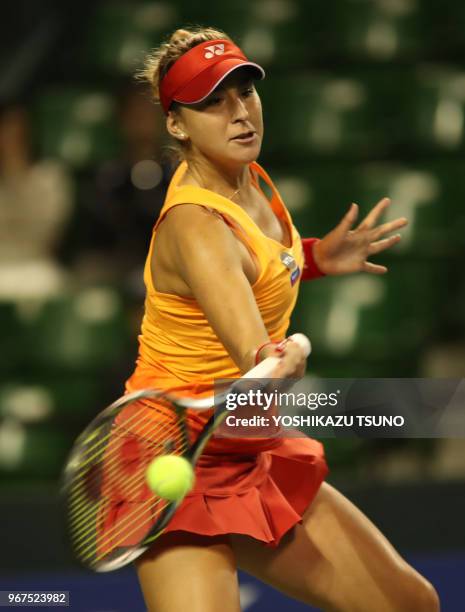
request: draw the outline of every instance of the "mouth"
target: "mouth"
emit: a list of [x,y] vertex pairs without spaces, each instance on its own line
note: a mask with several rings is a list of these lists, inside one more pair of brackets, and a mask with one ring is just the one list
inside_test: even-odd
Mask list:
[[244,132],[241,134],[231,139],[232,141],[246,143],[252,142],[256,137],[256,132],[251,130],[251,131]]

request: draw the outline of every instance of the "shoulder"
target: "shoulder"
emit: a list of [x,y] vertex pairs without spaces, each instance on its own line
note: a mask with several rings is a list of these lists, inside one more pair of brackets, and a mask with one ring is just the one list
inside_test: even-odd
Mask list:
[[189,253],[195,248],[219,250],[226,248],[234,243],[233,235],[220,213],[216,210],[199,204],[184,203],[175,205],[167,211],[162,222],[159,226],[157,231],[165,245],[179,253]]
[[165,214],[163,221],[160,225],[160,228],[164,226],[168,230],[176,233],[180,231],[185,233],[187,229],[192,230],[212,227],[217,224],[222,218],[220,214],[216,210],[211,208],[207,205],[203,205],[185,202],[187,203],[179,203],[170,208]]

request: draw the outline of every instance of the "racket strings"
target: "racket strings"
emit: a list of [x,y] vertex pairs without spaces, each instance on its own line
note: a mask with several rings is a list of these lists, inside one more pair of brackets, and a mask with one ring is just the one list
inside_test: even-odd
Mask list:
[[[140,528],[140,523],[136,520],[149,509],[152,516],[152,521],[156,520],[155,516],[157,508],[161,505],[164,506],[157,511],[159,515],[168,504],[166,500],[159,498],[154,500],[145,500],[138,502],[135,508],[121,520],[117,522],[116,526],[106,530],[102,528],[99,532],[95,533],[95,526],[91,525],[87,532],[87,537],[84,541],[80,541],[79,544],[74,540],[76,551],[79,551],[79,555],[82,559],[87,560],[93,556],[94,550],[99,548],[106,542],[111,542],[110,550],[103,551],[99,554],[95,553],[96,557],[95,561],[101,560],[109,555],[112,551],[121,546],[127,541],[132,534],[137,532]],[[111,503],[105,500],[103,505],[107,507],[97,509],[101,512],[107,510]],[[96,515],[93,519],[97,519]]]
[[[152,516],[151,521],[156,520],[155,513],[159,516],[167,506],[169,502],[159,497],[156,501],[148,500],[142,501],[143,508],[137,507],[132,511],[122,520],[117,523],[117,529],[113,528],[109,530],[103,531],[97,536],[95,544],[97,548],[107,541],[111,541],[111,546],[110,550],[106,550],[96,555],[96,562],[106,557],[114,550],[124,545],[133,534],[140,530],[140,525],[138,519],[142,511],[149,510]],[[89,559],[89,546],[88,548],[80,553]],[[156,513],[156,510],[161,504],[162,506]]]
[[[77,484],[75,491],[81,498],[74,507],[70,506],[70,514],[74,523],[74,528],[82,528],[83,523],[87,521],[88,516],[92,513],[93,509],[91,500],[86,499],[86,495],[85,490],[89,488],[88,484],[80,480]],[[147,465],[154,457],[152,454],[145,463],[141,464],[133,476],[125,480],[124,491],[124,497],[127,500],[140,489],[141,484],[145,481],[145,472]],[[114,480],[118,478],[118,474],[113,474],[109,477]],[[110,484],[107,488],[111,488]],[[184,449],[186,448],[184,444]]]
[[[116,436],[119,430],[123,430],[130,434],[134,434],[128,427],[136,423],[140,426],[145,421],[154,422],[148,409],[145,406],[143,411],[147,411],[146,415],[141,421],[140,416],[140,412],[136,412],[132,417],[128,419],[122,424],[118,424],[116,429],[112,427],[109,433],[105,436],[99,437],[98,442],[88,449],[86,449],[87,454],[91,453],[98,447],[100,447],[98,451],[94,453],[91,457],[79,457],[79,465],[77,469],[80,472],[78,477],[82,479],[82,473],[85,467],[91,464],[95,465],[99,463],[101,457],[109,447],[108,442]],[[160,434],[168,426],[172,426],[174,423],[163,423],[161,427],[158,421],[155,425],[159,427]],[[139,430],[138,435],[139,439],[145,439]],[[120,453],[120,448],[115,448],[115,455]],[[99,435],[94,431],[91,435],[93,438]],[[108,464],[111,457],[111,453],[107,454]],[[151,443],[154,441],[146,439],[147,442]],[[174,415],[170,415],[171,419],[174,420]],[[102,430],[107,424],[101,427]],[[165,416],[167,414],[161,413]]]
[[[81,528],[80,533],[73,538],[74,543],[79,554],[83,559],[88,559],[93,556],[95,548],[99,548],[103,543],[112,541],[111,550],[107,550],[99,556],[103,558],[113,550],[124,544],[133,533],[140,529],[140,521],[136,524],[138,518],[143,511],[145,515],[147,510],[151,510],[152,520],[156,520],[157,508],[162,504],[165,508],[167,504],[166,500],[154,498],[137,502],[135,508],[114,526],[106,529],[102,528],[99,530],[95,524],[100,516],[101,519],[112,505],[106,498],[101,505],[93,508],[92,519],[87,528]],[[162,508],[158,510],[158,514],[164,509]],[[144,479],[144,474],[142,474],[141,481]],[[134,528],[129,530],[135,524]]]
[[[88,436],[92,439],[96,437],[98,438],[97,443],[88,449],[85,450],[90,453],[100,447],[98,451],[91,457],[88,457],[85,463],[80,462],[80,467],[84,467],[87,463],[91,462],[94,458],[99,456],[106,447],[104,446],[113,435],[114,430],[112,426],[110,430],[106,436],[99,437],[95,430]],[[147,411],[147,418],[152,418],[148,415],[152,414],[148,411],[157,412],[164,416],[172,419],[175,418],[173,414],[153,407],[144,406],[142,410]],[[125,426],[127,427],[132,423],[136,422],[140,414],[136,411],[134,415],[125,421]],[[109,424],[106,423],[101,426],[101,430]],[[122,428],[122,424],[117,426]],[[127,409],[129,406],[126,406]]]
[[[114,533],[103,532],[100,537],[97,537],[97,546],[104,538],[108,537],[115,538],[123,534],[123,538],[116,542],[112,541],[112,551],[121,546],[124,546],[124,542],[127,541],[128,537],[137,532],[140,527],[131,519],[136,515],[140,515],[140,508],[136,507],[133,511],[126,516],[118,525],[118,529]],[[168,505],[165,499],[159,498],[154,504],[153,500],[146,500],[142,503],[150,504],[150,509],[153,514],[153,509],[163,503],[165,508]],[[107,557],[110,553],[106,551],[96,555],[95,563]],[[128,531],[128,528],[132,527],[135,524],[134,528]],[[164,508],[160,509],[162,513]],[[155,539],[156,535],[152,538]]]
[[[94,562],[106,557],[114,550],[123,544],[134,533],[140,528],[140,524],[136,524],[137,516],[141,509],[137,507],[116,524],[116,528],[96,530],[96,522],[112,503],[105,499],[95,503],[89,500],[86,491],[88,484],[81,479],[70,495],[74,498],[72,505],[72,527],[74,543],[80,551],[79,556],[86,559],[98,554],[98,558]],[[154,423],[150,415],[138,423],[137,437],[140,444],[141,439],[149,447],[146,451],[147,458],[153,459],[153,450],[162,447],[169,437],[182,437],[177,423]],[[104,442],[110,438],[115,438],[119,435],[127,436],[129,424],[141,416],[138,412],[116,430],[112,428],[111,433],[92,446],[87,452],[94,452],[99,445],[102,450],[93,453],[93,457],[87,457],[84,466],[104,455]],[[124,493],[126,498],[136,492],[145,480],[145,472],[146,464],[129,479],[125,481]],[[106,468],[113,467],[114,461],[121,453],[121,448],[120,444],[115,444],[113,449],[103,460]],[[145,512],[149,504],[152,518],[157,507],[162,504],[166,507],[166,500],[159,498],[155,500],[146,500],[142,502]],[[111,551],[105,550],[99,554],[98,549],[105,540],[112,542]],[[146,437],[155,432],[158,438],[163,435],[163,441],[157,444],[154,440]],[[183,451],[188,447],[184,440],[176,450]],[[144,421],[148,421],[148,429],[144,430]],[[118,477],[117,469],[113,477]],[[98,471],[96,479],[102,475]],[[130,431],[131,435],[135,433]]]
[[[82,467],[79,468],[77,486],[71,491],[69,496],[70,502],[69,506],[70,510],[74,511],[79,503],[75,504],[74,496],[89,488],[89,482],[84,477],[90,474],[93,467],[97,467],[102,465],[102,459],[105,449],[102,449],[98,457],[95,454],[93,458],[94,463],[89,469],[89,461],[85,462],[85,473]],[[113,449],[103,459],[108,469],[111,469],[121,458],[121,454],[122,450],[121,446],[115,443]],[[147,439],[139,435],[137,441],[144,440],[150,448],[147,452],[154,451],[158,448],[167,446],[164,441],[159,441]],[[165,440],[169,437],[173,438],[173,433],[176,429],[176,425],[171,424],[158,427],[158,431],[159,435],[163,435]],[[115,430],[113,436],[112,441],[119,437],[127,436],[128,430],[124,430],[123,435],[119,430]],[[93,477],[97,479],[101,476],[101,470]],[[129,432],[132,436],[136,439],[133,432]]]
[[[116,549],[120,548],[131,536],[139,531],[140,527],[135,520],[126,525],[121,526],[116,533],[107,532],[103,533],[101,537],[98,538],[96,543],[97,547],[103,543],[104,543],[105,539],[111,540],[111,546],[110,550],[106,550],[99,553],[96,553],[94,562],[98,562],[104,559]],[[159,513],[160,514],[165,509],[168,503],[160,498],[155,503],[150,506],[151,512],[154,507],[164,504]],[[122,535],[124,536],[115,542],[115,538],[119,537]],[[88,559],[90,556],[88,553],[87,556],[82,558]]]
[[[82,508],[86,505],[93,502],[88,500],[88,494],[86,497],[86,490],[89,491],[89,481],[84,482],[82,474],[78,476],[77,485],[71,493],[71,497],[79,496],[77,500],[73,499],[69,505],[70,513],[75,523],[77,522],[77,526],[85,520],[86,516],[82,516]],[[107,455],[98,466],[106,468],[107,474],[107,479],[115,480],[118,476],[115,472],[114,467],[118,465],[118,459],[121,455],[121,447],[115,444],[115,447],[111,455]],[[125,481],[125,497],[127,498],[133,494],[140,486],[140,474],[141,470]],[[172,426],[170,430],[165,427],[161,430],[159,427],[157,434],[164,434],[164,437],[172,436],[176,426]],[[153,451],[158,447],[164,446],[162,442],[157,444],[151,440],[149,441],[150,448],[148,452],[152,451],[148,459],[152,460],[154,457]],[[94,479],[97,479],[104,475],[100,469]],[[111,490],[111,481],[107,488]],[[113,469],[113,474],[109,473]]]

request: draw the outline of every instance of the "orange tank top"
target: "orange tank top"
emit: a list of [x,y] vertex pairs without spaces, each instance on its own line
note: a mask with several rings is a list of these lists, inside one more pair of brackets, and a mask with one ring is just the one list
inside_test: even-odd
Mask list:
[[254,186],[261,190],[256,174],[263,179],[271,189],[272,197],[269,203],[273,211],[287,225],[293,243],[288,247],[265,235],[252,219],[238,204],[212,191],[195,186],[178,186],[187,168],[186,162],[182,162],[172,178],[160,216],[154,228],[144,271],[144,280],[146,288],[145,312],[139,339],[139,352],[134,373],[126,383],[127,393],[142,388],[183,388],[183,395],[197,397],[212,394],[214,379],[239,378],[240,372],[213,330],[195,299],[157,291],[153,283],[150,264],[152,252],[156,244],[157,229],[168,211],[175,206],[187,203],[196,204],[217,211],[228,225],[254,256],[259,269],[259,275],[252,287],[257,304],[270,338],[276,341],[284,338],[289,325],[290,316],[296,302],[303,261],[303,253],[300,237],[276,188],[268,175],[259,164],[254,162],[249,166]]

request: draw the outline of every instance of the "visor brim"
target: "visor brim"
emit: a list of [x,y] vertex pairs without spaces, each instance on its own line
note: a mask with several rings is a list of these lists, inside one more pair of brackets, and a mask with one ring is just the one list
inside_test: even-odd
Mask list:
[[192,81],[185,86],[183,90],[179,91],[173,99],[176,102],[189,105],[199,103],[206,99],[220,84],[230,73],[239,68],[249,68],[255,80],[262,80],[265,76],[265,72],[262,67],[255,63],[245,61],[235,58],[225,58],[224,62],[219,62],[213,65],[201,73]]

